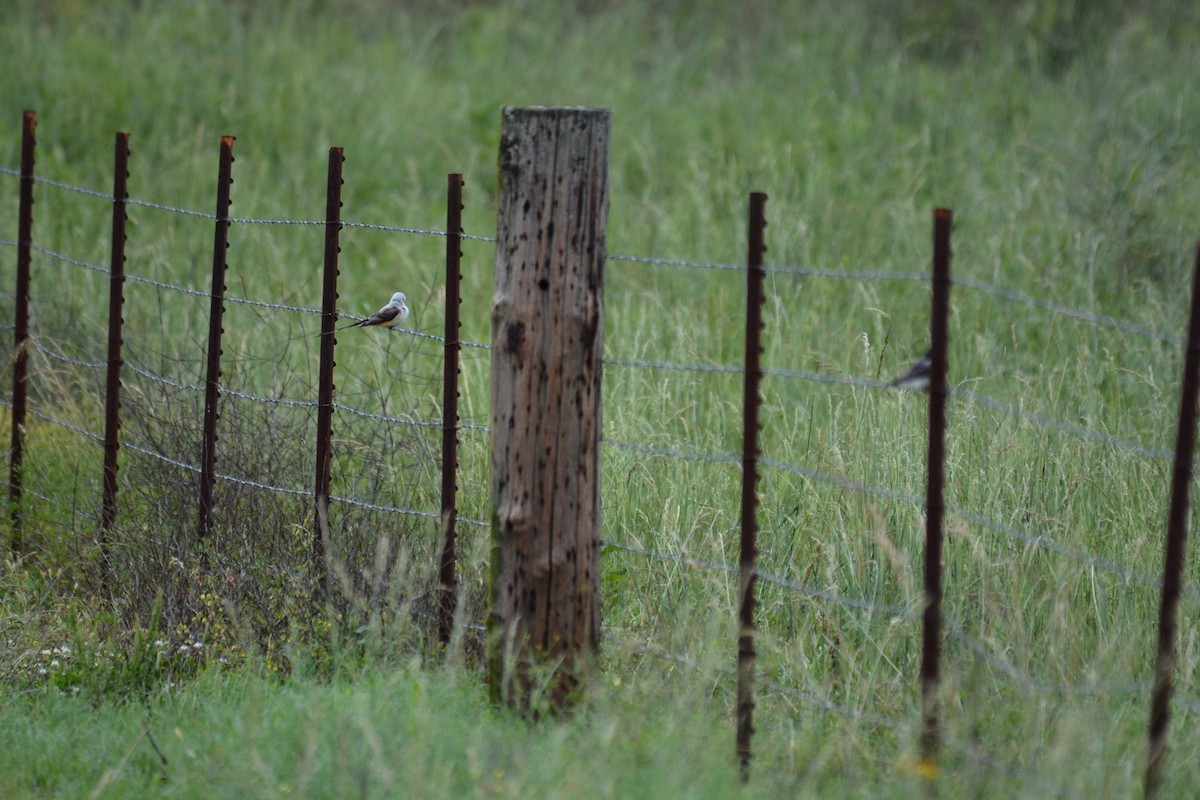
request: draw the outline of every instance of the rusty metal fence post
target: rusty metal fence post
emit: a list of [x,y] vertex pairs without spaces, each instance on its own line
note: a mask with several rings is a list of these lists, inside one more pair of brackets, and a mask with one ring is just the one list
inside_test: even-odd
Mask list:
[[14,349],[12,363],[13,386],[11,420],[11,441],[9,487],[10,512],[12,525],[11,548],[15,555],[20,555],[23,548],[22,533],[22,478],[24,433],[27,411],[27,352],[29,333],[29,303],[32,238],[32,217],[36,139],[36,111],[26,110],[23,114],[22,141],[20,171],[14,335]]
[[199,538],[204,538],[211,532],[213,524],[213,495],[215,483],[218,407],[220,396],[220,363],[224,308],[225,276],[227,268],[226,255],[228,243],[230,195],[234,136],[221,137],[218,178],[208,341],[199,489]]
[[743,781],[748,779],[753,730],[755,651],[755,598],[757,543],[758,473],[762,370],[761,366],[764,292],[764,238],[766,193],[755,192],[750,195],[748,228],[747,301],[744,374],[740,557],[739,562],[739,608],[737,678],[737,757]]
[[1196,436],[1196,406],[1200,377],[1200,290],[1200,243],[1198,243],[1193,283],[1188,333],[1171,489],[1160,604],[1159,625],[1148,739],[1148,757],[1144,779],[1144,790],[1147,797],[1157,797],[1162,785],[1162,770],[1166,757],[1170,701],[1172,692],[1178,609],[1181,594],[1189,511],[1190,491],[1193,469],[1193,454]]
[[926,533],[924,567],[925,608],[924,606],[921,668],[922,720],[920,739],[921,775],[931,778],[937,775],[941,737],[939,720],[940,654],[942,587],[942,562],[944,495],[944,474],[947,383],[948,319],[949,309],[952,213],[949,209],[939,208],[934,211],[931,329],[931,353],[932,371],[929,392],[929,419],[927,463]]
[[116,520],[117,510],[116,503],[120,421],[121,370],[123,365],[122,348],[123,302],[124,304],[126,225],[127,221],[129,133],[118,132],[115,137],[112,226],[109,292],[107,369],[106,375],[103,486],[100,538],[102,553],[107,557],[108,537]]
[[443,379],[443,406],[441,484],[441,530],[442,549],[440,565],[441,590],[438,613],[438,636],[441,644],[448,644],[452,634],[458,591],[456,541],[457,507],[456,503],[457,473],[459,374],[460,341],[462,198],[463,178],[461,174],[448,174],[447,196],[445,323],[445,345]]
[[341,220],[340,220],[342,184],[343,148],[330,147],[328,159],[321,334],[318,389],[315,496],[315,526],[312,543],[313,568],[318,576],[320,593],[324,596],[327,586],[327,571],[325,561],[325,543],[329,537],[329,504],[331,473],[332,426],[337,310]]

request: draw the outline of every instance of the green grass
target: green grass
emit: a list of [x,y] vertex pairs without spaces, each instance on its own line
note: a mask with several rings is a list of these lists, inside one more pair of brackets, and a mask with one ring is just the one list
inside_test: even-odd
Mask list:
[[[948,3],[594,4],[569,12],[544,4],[196,2],[184,5],[18,1],[0,23],[0,92],[12,135],[0,137],[0,166],[17,166],[19,110],[39,110],[38,175],[103,190],[110,186],[112,131],[131,132],[133,197],[211,213],[219,135],[237,134],[233,213],[250,218],[320,219],[327,147],[345,147],[345,219],[435,229],[444,225],[444,174],[465,174],[467,232],[492,234],[500,106],[578,104],[613,108],[609,252],[737,264],[743,257],[746,193],[767,191],[769,263],[904,273],[927,271],[933,206],[955,209],[955,275],[1182,336],[1195,238],[1200,134],[1196,12],[1184,3],[991,5]],[[115,591],[97,588],[93,514],[99,498],[98,451],[57,426],[31,423],[27,486],[51,500],[31,499],[29,536],[40,557],[0,580],[4,609],[2,795],[395,795],[726,797],[737,792],[733,730],[731,664],[736,575],[606,549],[603,556],[605,655],[584,708],[571,719],[531,726],[487,707],[471,634],[444,659],[423,638],[437,523],[337,509],[346,594],[364,603],[304,615],[308,504],[224,487],[220,536],[201,554],[188,549],[193,478],[125,456],[117,550],[129,578]],[[760,583],[761,667],[767,678],[805,695],[760,691],[751,796],[913,796],[923,518],[911,503],[845,490],[836,480],[918,495],[923,491],[925,405],[921,398],[771,376],[764,385],[764,453],[835,481],[770,468],[762,480],[761,565],[775,576],[908,613],[872,613]],[[946,611],[972,639],[1043,689],[1030,690],[950,634],[945,643],[945,796],[1130,796],[1140,786],[1148,697],[1127,687],[1150,680],[1157,590],[950,515],[946,548]],[[1169,462],[1112,449],[956,399],[949,408],[948,499],[953,506],[1152,575],[1160,572]],[[1181,348],[957,286],[952,296],[951,375],[956,384],[1036,414],[1163,450],[1173,445]],[[768,280],[765,365],[872,379],[893,375],[926,347],[929,294],[925,283],[773,275]],[[606,273],[606,356],[722,366],[742,359],[742,274],[612,261]],[[737,560],[738,468],[605,448],[603,459],[604,539],[705,561]],[[604,376],[604,436],[701,454],[740,451],[740,375],[608,367]],[[371,312],[396,288],[408,293],[415,328],[441,332],[442,239],[347,229],[342,234],[341,310]],[[335,492],[424,509],[437,508],[436,436],[337,416]],[[256,395],[310,398],[316,375],[316,317],[230,303],[226,315],[226,381]],[[424,339],[340,335],[338,399],[374,414],[438,418],[440,352]],[[229,293],[274,303],[320,305],[321,227],[235,225],[231,233]],[[311,485],[311,414],[226,400],[221,465],[246,478],[302,489]],[[200,382],[207,300],[130,282],[125,316],[130,357],[182,383]],[[34,334],[73,357],[102,360],[104,276],[35,254]],[[132,209],[127,268],[136,275],[207,290],[212,223],[141,207]],[[34,240],[73,258],[107,264],[109,204],[39,183]],[[126,435],[195,461],[197,399],[128,376]],[[1168,790],[1181,795],[1197,780],[1195,602],[1184,598]],[[96,431],[100,375],[34,354],[33,407]],[[489,341],[492,248],[471,241],[464,248],[464,338]],[[487,436],[463,433],[462,514],[487,519]],[[464,352],[463,419],[487,422],[488,358]],[[479,618],[487,551],[476,528],[463,529],[468,622]],[[0,175],[0,237],[15,238],[16,179]],[[700,670],[642,651],[641,644],[689,657]],[[205,656],[178,651],[202,639]]]

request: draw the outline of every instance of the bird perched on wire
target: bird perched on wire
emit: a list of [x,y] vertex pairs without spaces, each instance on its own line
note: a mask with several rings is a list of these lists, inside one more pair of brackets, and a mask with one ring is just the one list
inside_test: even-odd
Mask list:
[[908,370],[891,382],[889,386],[894,388],[907,389],[918,391],[929,391],[932,375],[932,352],[930,348],[923,356],[910,366]]
[[387,328],[392,328],[401,324],[407,319],[409,312],[406,302],[406,295],[401,292],[395,292],[389,302],[378,311],[364,319],[343,327],[343,329],[350,327],[366,327],[377,326]]

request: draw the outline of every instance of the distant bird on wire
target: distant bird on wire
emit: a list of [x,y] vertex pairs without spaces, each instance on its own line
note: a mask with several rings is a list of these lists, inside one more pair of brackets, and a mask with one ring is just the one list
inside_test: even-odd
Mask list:
[[406,295],[401,292],[395,292],[389,302],[378,311],[365,319],[355,322],[343,327],[343,329],[350,327],[370,327],[375,326],[387,328],[392,328],[401,324],[407,319],[409,312],[406,302]]
[[928,391],[930,387],[932,374],[931,348],[904,373],[890,383],[889,386],[894,388],[907,389],[918,391]]

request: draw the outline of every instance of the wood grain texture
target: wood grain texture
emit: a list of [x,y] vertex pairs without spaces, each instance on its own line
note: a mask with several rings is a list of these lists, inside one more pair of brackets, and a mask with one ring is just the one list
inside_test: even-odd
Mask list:
[[562,108],[505,108],[499,160],[499,204],[494,285],[491,412],[492,544],[489,631],[492,694],[524,707],[539,663],[552,671],[549,696],[555,704],[565,703],[579,682],[581,666],[599,638],[599,543],[600,521],[599,461],[604,270],[610,111],[598,109]]

